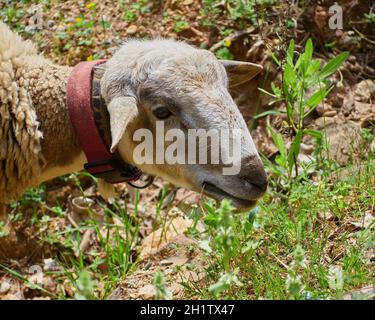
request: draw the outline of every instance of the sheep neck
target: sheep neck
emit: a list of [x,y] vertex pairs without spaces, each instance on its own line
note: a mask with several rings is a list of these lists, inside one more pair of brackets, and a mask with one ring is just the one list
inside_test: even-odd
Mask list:
[[37,115],[43,137],[41,144],[42,155],[45,160],[45,165],[40,178],[40,182],[53,178],[60,175],[83,169],[83,165],[86,160],[73,129],[70,120],[66,103],[66,85],[72,68],[54,65],[49,62],[40,67],[36,67],[30,66],[29,90],[28,91]]

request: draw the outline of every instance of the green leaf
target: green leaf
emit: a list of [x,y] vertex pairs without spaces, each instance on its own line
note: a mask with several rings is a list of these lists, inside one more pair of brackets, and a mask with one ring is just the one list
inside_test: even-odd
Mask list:
[[294,67],[295,72],[296,71],[298,70],[302,60],[302,54],[300,54],[299,53],[298,58]]
[[305,46],[305,62],[307,66],[307,68],[310,64],[312,59],[313,49],[313,44],[311,39],[308,39]]
[[281,66],[281,62],[280,61],[270,49],[270,52],[271,56],[274,61],[279,67]]
[[328,62],[319,73],[318,76],[321,80],[326,78],[338,70],[341,65],[345,62],[349,55],[349,52],[345,51],[347,52],[343,52]]
[[321,131],[310,129],[305,129],[304,132],[305,135],[308,135],[314,138],[321,139],[323,138],[323,135]]
[[305,52],[301,54],[300,55],[298,59],[294,69],[297,71],[299,71],[299,74],[304,75],[307,73],[307,70],[310,64],[312,59],[313,47],[312,40],[310,39],[306,42],[305,51]]
[[280,88],[273,83],[275,82],[271,82],[271,86],[272,90],[276,97],[281,98],[282,94],[282,92],[281,88]]
[[315,72],[319,70],[321,63],[321,61],[319,60],[313,60],[308,67],[307,72],[306,70],[306,75],[310,76],[314,74]]
[[297,80],[295,76],[294,71],[292,67],[288,62],[285,66],[284,71],[284,81],[286,85],[293,89],[295,92]]
[[[324,99],[330,92],[333,88],[333,86],[332,85],[329,89],[323,88],[313,94],[307,102],[307,105],[311,108],[308,110],[308,114],[309,113],[316,108],[318,104],[324,100]],[[305,116],[307,115],[306,113]]]
[[215,215],[215,210],[211,205],[210,203],[206,202],[205,202],[204,206],[206,210],[209,214]]
[[295,43],[294,39],[292,39],[289,44],[289,46],[287,52],[287,63],[291,65],[292,66],[293,66],[294,52],[295,47]]
[[289,101],[287,101],[287,115],[289,120],[293,122],[294,122],[293,115],[294,108],[293,104]]
[[274,98],[279,98],[277,96],[261,88],[258,88],[258,90],[265,94],[270,96]]
[[327,91],[325,87],[316,92],[310,97],[306,103],[309,107],[313,109],[313,108],[317,107],[318,104],[323,101],[327,94]]
[[281,159],[283,165],[286,165],[287,156],[287,152],[286,147],[283,140],[282,135],[278,132],[276,132],[273,128],[269,126],[268,128],[271,135],[273,141],[279,151]]
[[269,110],[264,112],[263,112],[255,116],[254,115],[254,119],[258,119],[264,117],[268,115],[281,115],[287,113],[285,112],[284,112],[276,110]]

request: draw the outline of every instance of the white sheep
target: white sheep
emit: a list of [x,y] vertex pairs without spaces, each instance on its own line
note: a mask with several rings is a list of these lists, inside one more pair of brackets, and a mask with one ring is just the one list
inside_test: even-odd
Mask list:
[[[238,208],[249,208],[264,193],[267,185],[265,172],[245,122],[228,91],[228,81],[230,86],[245,82],[255,76],[261,70],[257,65],[243,62],[221,62],[210,52],[173,40],[158,39],[146,41],[129,40],[99,69],[101,93],[108,109],[110,120],[111,151],[119,153],[124,161],[152,175],[160,176],[174,184],[204,193],[217,199],[229,198]],[[56,65],[38,54],[34,46],[28,41],[24,41],[0,21],[0,204],[18,198],[27,188],[57,176],[83,169],[86,159],[72,126],[66,104],[66,84],[73,68]],[[150,164],[138,165],[131,156],[137,145],[133,138],[136,129],[147,128],[154,133],[158,112],[168,116],[164,121],[165,129],[178,128],[184,131],[188,128],[219,129],[240,129],[242,134],[241,147],[241,170],[238,174],[225,176],[220,171],[224,164],[212,165]]]

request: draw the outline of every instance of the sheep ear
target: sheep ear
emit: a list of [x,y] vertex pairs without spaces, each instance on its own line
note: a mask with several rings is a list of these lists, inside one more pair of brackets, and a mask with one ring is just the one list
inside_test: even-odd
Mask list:
[[229,80],[229,86],[234,87],[244,83],[250,80],[260,73],[264,69],[261,65],[248,62],[237,61],[227,60],[220,60],[226,70]]
[[110,150],[113,153],[116,149],[120,141],[124,134],[126,128],[130,121],[135,118],[138,113],[137,105],[135,97],[116,97],[109,103],[107,107],[110,117],[110,123],[112,142]]

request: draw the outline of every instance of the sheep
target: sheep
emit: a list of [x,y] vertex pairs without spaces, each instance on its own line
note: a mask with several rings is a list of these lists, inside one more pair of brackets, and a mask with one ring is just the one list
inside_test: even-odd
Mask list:
[[[228,197],[236,207],[247,209],[252,206],[264,193],[267,187],[267,178],[261,161],[244,120],[228,91],[228,87],[251,80],[262,68],[251,63],[220,61],[209,51],[196,48],[185,43],[168,39],[140,40],[130,39],[99,69],[101,95],[107,107],[110,121],[111,152],[117,152],[125,162],[137,167],[150,175],[159,176],[172,183],[207,195],[219,200]],[[0,21],[0,204],[4,204],[21,196],[25,189],[58,176],[83,169],[86,159],[71,123],[66,104],[66,85],[73,68],[54,64],[39,54],[31,42],[23,40]],[[188,128],[219,129],[238,129],[241,133],[240,173],[233,175],[222,175],[220,171],[226,164],[137,164],[132,157],[137,144],[132,137],[139,128],[147,128],[155,134],[156,108],[167,114],[168,119],[162,119],[166,129],[178,128],[184,131]]]

